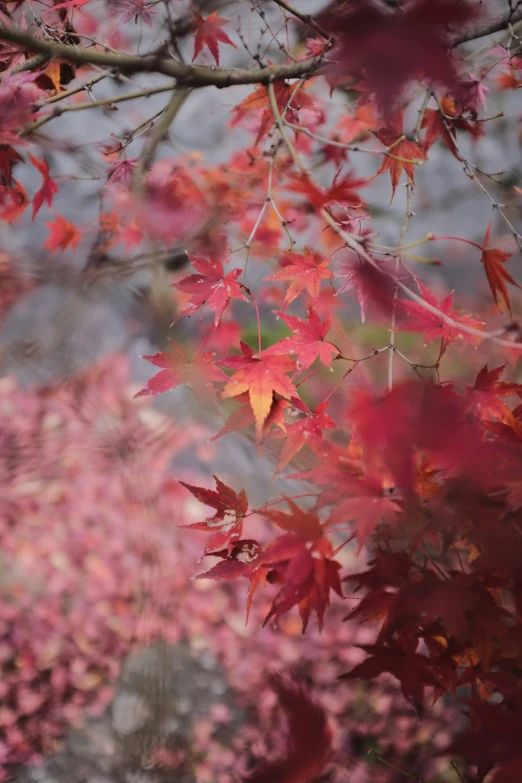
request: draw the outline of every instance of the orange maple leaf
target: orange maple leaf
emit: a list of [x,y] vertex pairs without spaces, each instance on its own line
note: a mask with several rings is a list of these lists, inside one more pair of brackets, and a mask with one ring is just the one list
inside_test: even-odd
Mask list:
[[318,262],[317,257],[306,249],[304,254],[289,252],[284,253],[283,260],[287,264],[274,275],[263,279],[270,281],[276,280],[281,281],[292,281],[285,294],[284,307],[289,306],[305,289],[314,302],[319,297],[321,281],[325,279],[330,279],[335,276],[328,270],[329,259]]
[[69,245],[72,249],[76,248],[82,238],[82,232],[78,230],[74,224],[59,214],[53,221],[46,223],[50,233],[43,246],[53,252],[58,249],[65,250]]
[[481,263],[483,264],[490,287],[496,304],[500,311],[499,296],[503,301],[512,317],[512,310],[509,295],[506,284],[506,281],[519,288],[522,288],[513,278],[503,265],[511,257],[512,253],[507,253],[499,249],[487,247],[492,226],[492,221],[490,221],[483,241]]
[[[236,125],[244,115],[253,110],[264,109],[261,119],[261,123],[256,138],[255,145],[259,142],[274,122],[274,117],[270,105],[270,101],[267,87],[262,85],[247,97],[233,109],[232,126]],[[314,109],[313,101],[306,93],[304,87],[295,89],[294,85],[286,82],[278,82],[273,85],[276,103],[281,113],[286,113],[286,118],[295,123],[298,118],[296,113],[302,108]]]
[[225,398],[238,396],[248,391],[251,406],[255,416],[257,436],[262,437],[263,424],[271,409],[274,392],[286,398],[297,397],[298,393],[287,374],[295,369],[295,361],[287,356],[254,357],[254,352],[246,343],[241,343],[242,356],[231,356],[219,363],[230,368],[236,369],[235,373],[226,385],[221,396]]
[[426,160],[426,155],[416,142],[403,136],[401,112],[397,112],[384,127],[374,134],[389,150],[389,155],[385,156],[375,177],[389,170],[392,186],[392,201],[403,169],[413,185],[414,179],[415,160],[422,161]]
[[317,186],[310,178],[307,174],[303,174],[296,178],[292,184],[288,188],[291,192],[299,193],[305,196],[310,204],[318,211],[329,206],[331,204],[337,204],[359,208],[363,203],[356,189],[361,187],[367,184],[367,180],[360,178],[354,178],[349,173],[341,178],[341,168],[334,177],[331,187],[327,189]]

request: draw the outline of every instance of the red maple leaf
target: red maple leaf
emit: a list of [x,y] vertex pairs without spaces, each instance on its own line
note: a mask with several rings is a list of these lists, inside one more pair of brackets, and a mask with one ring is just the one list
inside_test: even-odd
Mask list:
[[216,356],[212,353],[199,353],[191,361],[180,345],[170,342],[170,351],[143,357],[155,365],[164,369],[149,380],[145,388],[134,396],[138,397],[159,394],[175,388],[181,385],[188,385],[199,399],[206,404],[215,406],[217,398],[214,384],[226,380],[226,376],[214,363]]
[[478,374],[474,386],[467,389],[466,401],[468,410],[473,411],[480,417],[485,419],[491,416],[500,419],[505,419],[511,412],[507,405],[500,398],[522,393],[522,385],[515,383],[501,382],[500,378],[506,366],[505,364],[489,371],[487,363]]
[[343,113],[343,114],[336,126],[339,130],[343,143],[348,144],[355,140],[364,136],[371,130],[377,130],[382,123],[375,105],[373,102],[366,102],[357,106],[354,114]]
[[330,328],[331,317],[322,322],[313,307],[309,304],[306,321],[279,311],[277,314],[294,333],[292,336],[283,339],[261,352],[260,356],[278,356],[292,354],[297,355],[297,371],[304,370],[311,366],[318,356],[325,366],[331,367],[333,355],[340,355],[337,347],[324,339]]
[[295,369],[295,362],[287,356],[263,357],[255,358],[253,350],[241,342],[242,356],[232,356],[220,362],[223,366],[235,369],[235,373],[227,383],[223,392],[223,397],[235,397],[248,391],[251,406],[254,413],[257,435],[261,438],[263,425],[271,409],[274,392],[286,398],[297,397],[297,391],[287,374]]
[[441,142],[446,146],[457,159],[460,159],[454,138],[449,129],[449,124],[447,119],[443,117],[442,112],[438,109],[427,109],[423,118],[421,128],[426,130],[423,147],[426,152],[430,149],[433,144],[440,138]]
[[3,177],[6,183],[10,183],[13,163],[21,162],[25,162],[19,153],[11,146],[2,144],[0,147],[0,173]]
[[12,187],[8,188],[0,187],[0,219],[5,221],[11,223],[18,219],[25,210],[29,202],[27,193],[21,184],[17,180],[12,180]]
[[329,189],[322,188],[315,184],[307,174],[302,174],[289,185],[288,190],[301,194],[306,197],[309,203],[318,211],[332,204],[339,204],[345,206],[360,207],[363,201],[355,190],[367,184],[367,180],[360,178],[353,178],[350,174],[340,177],[341,169],[335,176]]
[[494,300],[500,311],[499,298],[503,301],[509,312],[512,316],[511,304],[506,284],[506,281],[515,286],[521,288],[504,266],[503,266],[512,254],[500,250],[495,248],[488,248],[489,239],[492,226],[492,221],[489,222],[483,242],[481,262],[484,267]]
[[379,635],[379,641],[390,638],[393,633],[410,632],[416,633],[422,624],[428,627],[438,619],[448,634],[453,636],[464,647],[472,646],[478,618],[482,613],[480,633],[483,637],[486,632],[486,617],[491,625],[487,630],[502,638],[500,616],[504,610],[498,608],[491,594],[481,582],[478,574],[464,574],[450,571],[444,580],[430,571],[424,571],[421,578],[405,582],[394,595],[384,624]]
[[283,254],[283,268],[274,275],[263,279],[269,281],[291,281],[285,295],[284,303],[286,307],[306,290],[313,302],[319,297],[322,280],[334,278],[332,272],[328,269],[329,259],[321,260],[306,249],[304,254],[298,254],[290,251]]
[[219,552],[212,552],[210,556],[223,558],[222,560],[206,572],[197,576],[196,579],[214,579],[220,581],[231,582],[241,577],[248,578],[250,585],[247,600],[247,622],[254,593],[262,579],[266,576],[267,569],[260,568],[260,560],[262,553],[262,547],[253,539],[237,540],[229,552],[229,547]]
[[54,195],[59,191],[54,181],[49,175],[49,163],[44,158],[40,161],[28,153],[28,156],[33,164],[41,174],[43,178],[43,182],[41,187],[35,194],[33,198],[33,210],[32,219],[34,220],[44,201],[51,207]]
[[475,16],[477,10],[464,0],[458,3],[453,0],[419,0],[393,10],[384,4],[356,2],[327,13],[321,23],[329,29],[339,42],[338,63],[333,69],[335,74],[341,78],[346,75],[363,77],[368,93],[374,92],[378,103],[388,115],[406,85],[416,78],[434,84],[454,86],[458,83],[457,73],[448,48],[447,39],[447,26],[460,26]]
[[427,152],[436,140],[440,138],[441,142],[450,150],[456,159],[461,160],[456,145],[456,130],[462,130],[470,133],[474,140],[483,135],[482,125],[476,122],[472,124],[469,120],[465,119],[457,110],[455,104],[455,99],[449,96],[444,96],[440,101],[440,108],[426,110],[421,127],[427,130],[422,148]]
[[214,475],[217,490],[213,490],[192,486],[182,481],[178,482],[191,492],[194,497],[201,502],[215,509],[216,513],[205,521],[192,524],[185,527],[213,533],[205,548],[206,554],[227,546],[230,553],[237,540],[241,538],[244,517],[248,510],[248,499],[244,489],[237,493]]
[[[441,337],[441,349],[440,356],[442,356],[448,346],[460,337],[472,345],[477,342],[477,337],[459,329],[447,323],[436,314],[431,312],[415,301],[400,301],[400,308],[413,320],[405,322],[403,326],[396,327],[398,331],[424,332],[426,344]],[[458,323],[478,329],[483,324],[469,315],[460,313],[456,311],[452,311],[453,293],[449,294],[439,303],[433,293],[419,281],[418,286],[423,300]]]
[[286,426],[286,432],[282,449],[277,466],[276,473],[279,473],[307,444],[310,439],[311,442],[314,438],[321,439],[323,429],[328,429],[335,428],[336,424],[326,413],[327,403],[321,404],[312,412],[301,400],[294,402],[294,407],[304,413],[303,418],[296,422]]
[[64,250],[69,247],[74,250],[82,239],[82,232],[78,230],[74,224],[61,215],[58,215],[53,221],[46,223],[50,233],[43,246],[53,252],[59,249]]
[[357,584],[356,591],[362,587],[366,588],[367,592],[358,605],[347,615],[346,620],[357,618],[363,621],[380,618],[387,613],[394,599],[397,588],[408,582],[412,567],[412,563],[409,555],[403,552],[391,552],[377,551],[375,558],[368,564],[372,567],[366,572],[351,574],[343,579],[343,581]]
[[179,290],[192,295],[189,302],[179,314],[176,319],[194,313],[205,303],[214,311],[214,323],[216,327],[231,298],[248,301],[240,284],[236,282],[243,270],[238,268],[233,269],[225,276],[223,266],[223,261],[218,258],[205,259],[194,255],[188,254],[191,263],[199,273],[187,276],[173,286]]
[[313,610],[317,614],[319,627],[322,627],[325,612],[329,604],[331,589],[342,597],[342,591],[339,575],[340,564],[333,560],[333,549],[330,541],[323,533],[321,522],[315,512],[302,510],[292,501],[287,499],[290,510],[289,514],[278,510],[262,511],[264,515],[288,533],[272,541],[266,548],[259,563],[275,572],[273,580],[283,584],[275,598],[263,625],[289,611],[293,606],[298,606],[305,631]]
[[119,4],[122,9],[126,9],[126,12],[121,19],[122,23],[129,21],[134,17],[135,23],[142,21],[150,27],[152,28],[153,24],[153,16],[157,14],[157,11],[145,0],[120,0]]
[[361,322],[365,322],[368,310],[374,318],[389,323],[393,307],[395,283],[392,277],[383,269],[378,269],[367,261],[356,261],[342,264],[335,274],[336,278],[345,279],[336,293],[340,294],[350,290],[355,290],[361,313]]
[[312,701],[301,682],[294,678],[288,682],[279,677],[274,677],[273,682],[279,702],[287,717],[289,734],[286,753],[280,760],[264,762],[261,767],[243,779],[243,783],[312,783],[323,773],[331,747],[332,736],[329,728],[324,710]]
[[370,589],[375,589],[383,587],[390,587],[399,588],[408,578],[412,564],[409,554],[404,552],[387,552],[378,550],[375,554],[375,556],[369,563],[369,571],[349,575],[342,581],[356,582],[360,588],[362,586]]
[[432,664],[429,658],[409,649],[404,649],[397,641],[389,640],[386,644],[364,645],[357,645],[370,655],[367,659],[346,674],[342,675],[341,679],[373,679],[387,671],[399,680],[402,692],[406,699],[420,712],[423,707],[425,686],[432,686],[440,688],[440,683],[432,671]]
[[376,137],[389,149],[390,155],[384,157],[375,177],[389,170],[392,187],[392,201],[403,169],[413,185],[414,181],[415,161],[425,161],[426,155],[414,140],[405,137],[403,133],[403,127],[402,112],[398,111],[387,121],[386,126],[375,132]]
[[130,190],[132,179],[137,160],[137,158],[132,159],[127,159],[113,163],[107,171],[107,182],[116,183],[120,183],[125,190]]
[[395,499],[393,488],[383,487],[383,482],[372,476],[367,476],[363,479],[346,482],[343,488],[346,494],[352,495],[341,501],[333,510],[328,520],[328,526],[336,526],[340,524],[350,524],[355,522],[357,526],[357,533],[359,544],[358,551],[359,553],[369,537],[381,523],[392,524],[397,516],[401,509]]
[[382,475],[383,469],[392,476],[396,487],[409,495],[414,495],[416,472],[414,454],[416,449],[431,455],[439,466],[446,465],[454,470],[463,471],[483,481],[487,466],[488,452],[480,427],[474,427],[466,416],[464,401],[450,388],[436,386],[430,383],[407,382],[397,385],[390,391],[378,397],[361,390],[353,390],[350,402],[349,415],[361,443],[368,469]]
[[194,11],[195,25],[194,55],[192,59],[194,61],[205,45],[207,46],[214,58],[218,66],[219,64],[219,48],[218,43],[221,42],[236,48],[238,47],[221,28],[230,21],[218,16],[217,10],[205,18],[198,11]]

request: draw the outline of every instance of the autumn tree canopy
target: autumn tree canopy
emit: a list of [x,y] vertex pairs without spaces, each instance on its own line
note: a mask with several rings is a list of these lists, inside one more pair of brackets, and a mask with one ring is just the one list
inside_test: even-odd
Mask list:
[[[230,486],[217,474],[209,487],[181,481],[176,491],[201,503],[201,519],[189,527],[206,533],[202,578],[245,583],[246,616],[261,593],[271,597],[264,623],[274,625],[289,612],[299,612],[304,633],[312,622],[322,626],[333,595],[351,597],[345,618],[375,626],[374,640],[362,647],[366,659],[344,673],[344,679],[373,679],[386,672],[398,681],[405,700],[422,716],[439,700],[452,695],[469,718],[467,730],[442,752],[454,759],[459,780],[510,783],[522,777],[522,382],[519,374],[522,339],[520,318],[521,174],[507,158],[484,164],[482,155],[503,128],[516,133],[522,77],[522,3],[470,0],[346,1],[318,9],[277,0],[193,4],[182,0],[72,0],[50,4],[16,0],[0,4],[0,241],[7,256],[15,256],[12,238],[30,231],[48,268],[67,269],[83,292],[105,279],[129,282],[144,269],[153,277],[181,248],[184,265],[165,286],[174,330],[165,334],[164,350],[146,356],[152,375],[136,397],[156,396],[182,387],[215,416],[214,444],[240,430],[256,443],[260,454],[275,455],[275,474],[296,482],[296,491],[255,506],[241,486]],[[329,771],[331,736],[325,716],[300,685],[277,680],[274,687],[288,716],[289,746],[280,759],[260,767],[249,780],[310,783]],[[415,228],[429,211],[430,187],[441,161],[450,162],[465,188],[480,195],[479,236],[449,235]],[[168,142],[173,129],[183,125],[196,94],[216,95],[228,126],[212,160]],[[77,204],[85,187],[96,206],[94,222],[68,212],[60,194]],[[102,140],[87,138],[98,117],[118,117],[118,126]],[[344,568],[342,552],[355,546],[362,560],[357,574]],[[396,220],[390,224],[377,194],[384,190]]]

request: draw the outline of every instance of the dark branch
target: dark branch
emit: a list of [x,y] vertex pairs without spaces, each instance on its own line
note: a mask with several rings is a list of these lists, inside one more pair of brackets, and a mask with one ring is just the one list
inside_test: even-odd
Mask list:
[[219,68],[182,64],[154,54],[143,56],[106,52],[58,43],[35,38],[29,34],[15,29],[0,26],[0,40],[6,40],[18,44],[26,50],[79,65],[88,64],[112,68],[125,73],[151,72],[160,73],[175,79],[180,84],[193,87],[214,86],[221,88],[244,84],[266,84],[272,81],[299,78],[317,72],[322,62],[322,58],[316,57],[295,63],[262,68]]
[[478,39],[505,29],[510,24],[514,24],[522,20],[522,6],[512,12],[510,11],[479,23],[474,23],[467,26],[458,34],[450,37],[450,45],[454,47],[469,41]]
[[[310,58],[299,62],[261,68],[217,68],[177,63],[160,55],[152,55],[142,56],[95,50],[38,39],[25,32],[11,28],[0,26],[0,40],[10,41],[30,52],[80,65],[88,64],[111,68],[123,73],[155,72],[176,79],[178,84],[193,87],[213,86],[224,88],[235,85],[258,84],[267,84],[271,82],[317,75],[323,64],[323,57]],[[467,27],[463,31],[449,39],[449,46],[454,47],[466,42],[500,31],[508,26],[522,20],[522,7],[511,13],[505,13],[483,22],[476,23]]]

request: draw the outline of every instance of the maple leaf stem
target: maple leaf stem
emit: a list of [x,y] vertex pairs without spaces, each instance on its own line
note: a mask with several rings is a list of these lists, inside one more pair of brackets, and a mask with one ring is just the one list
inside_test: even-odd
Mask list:
[[325,368],[322,366],[320,366],[306,375],[303,379],[296,383],[295,386],[297,388],[301,385],[307,381],[312,377],[319,372]]
[[290,499],[290,500],[294,500],[312,497],[317,497],[317,493],[301,493],[303,494],[290,495],[286,495],[275,500],[266,503],[258,509],[253,509],[245,515],[245,519],[249,516],[254,514],[258,514],[262,515],[266,509],[278,504],[285,502]]
[[209,329],[208,330],[201,343],[197,349],[194,355],[193,360],[196,358],[206,343],[215,328],[215,322],[212,322]]
[[[354,533],[340,544],[338,546],[332,553],[332,557],[335,557],[345,546],[353,541],[358,535],[358,531]],[[358,600],[361,598],[358,596],[344,596],[349,600]]]
[[468,239],[454,236],[437,236],[433,235],[429,238],[433,241],[444,240],[455,241],[459,241],[467,244],[477,248],[483,253],[484,248],[479,244]]
[[347,360],[354,362],[353,366],[348,369],[341,377],[321,403],[323,405],[330,399],[340,386],[346,377],[362,362],[372,358],[379,354],[389,350],[389,344],[378,349],[374,349],[372,353],[358,359],[353,359],[346,357],[341,357]]
[[259,310],[256,298],[254,294],[248,288],[248,292],[252,299],[255,308],[256,314],[257,325],[258,337],[258,352],[261,352],[262,348],[262,337],[260,317]]
[[433,239],[433,235],[429,232],[426,236],[414,242],[406,244],[401,246],[400,250],[402,251],[412,249],[422,245]]

